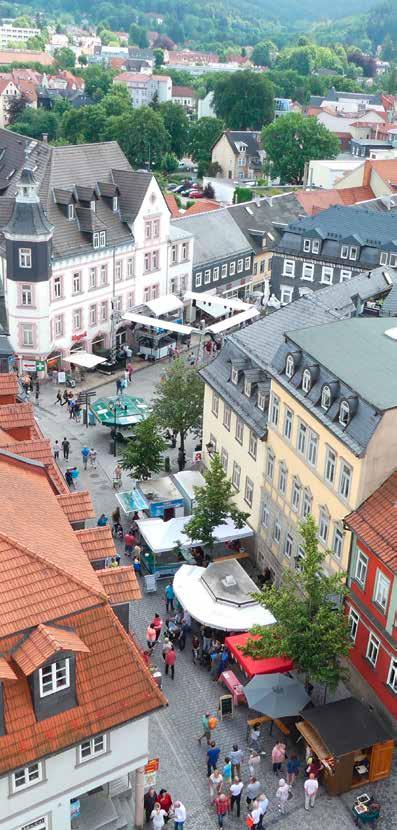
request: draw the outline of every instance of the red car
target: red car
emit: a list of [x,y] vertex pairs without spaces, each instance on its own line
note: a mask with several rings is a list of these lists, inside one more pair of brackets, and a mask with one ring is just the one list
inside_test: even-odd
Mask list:
[[189,193],[189,198],[194,198],[198,199],[199,198],[203,198],[204,195],[202,191],[195,190],[191,190]]

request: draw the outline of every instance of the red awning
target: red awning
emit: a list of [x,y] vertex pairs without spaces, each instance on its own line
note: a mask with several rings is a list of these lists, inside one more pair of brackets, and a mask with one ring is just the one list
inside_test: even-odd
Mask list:
[[225,644],[244,672],[250,678],[259,674],[264,674],[280,672],[281,673],[293,670],[293,663],[290,659],[281,657],[258,659],[254,659],[253,657],[244,655],[240,649],[245,646],[249,638],[254,640],[259,638],[258,635],[252,635],[248,632],[230,636],[225,638]]

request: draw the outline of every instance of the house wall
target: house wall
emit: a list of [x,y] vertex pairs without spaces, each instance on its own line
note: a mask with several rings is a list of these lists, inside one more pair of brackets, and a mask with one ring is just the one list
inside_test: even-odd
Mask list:
[[[193,265],[192,290],[196,292],[206,292],[214,288],[217,294],[224,294],[224,292],[238,288],[240,284],[246,284],[249,280],[252,274],[253,260],[253,254],[249,250],[244,253],[217,260]],[[214,269],[218,267],[219,276],[214,280]],[[227,275],[222,277],[222,268],[225,266],[227,270]],[[230,273],[231,267],[232,266],[233,274]],[[209,275],[204,274],[209,270]],[[242,266],[239,266],[239,262],[242,262]]]
[[78,797],[93,789],[134,771],[137,768],[145,764],[148,758],[148,718],[143,718],[111,730],[108,734],[108,751],[84,763],[79,763],[77,745],[45,759],[45,769],[43,781],[14,794],[10,794],[9,775],[0,776],[0,823],[3,830],[11,830],[27,824],[45,815],[49,816],[51,830],[70,830],[70,799]]
[[396,466],[395,460],[397,456],[397,409],[392,409],[383,413],[382,418],[368,445],[358,492],[358,504],[360,504],[383,483],[390,474],[395,470]]
[[386,194],[392,194],[396,191],[383,179],[375,169],[372,169],[371,176],[370,184],[375,197],[379,197]]
[[212,153],[212,162],[217,162],[221,167],[223,176],[226,178],[233,179],[237,177],[237,157],[233,151],[225,135],[221,137],[213,148]]
[[[296,257],[294,253],[282,254],[275,252],[272,257],[271,264],[271,290],[280,300],[282,305],[299,298],[304,290],[314,290],[332,284],[342,282],[364,270],[360,267],[355,267],[348,259],[341,264],[335,261],[331,262],[326,259],[315,259],[309,252],[306,256]],[[304,263],[314,264],[313,276],[309,278],[303,276]],[[284,263],[293,259],[295,273],[293,278],[285,273],[286,267]],[[323,272],[324,267],[333,269],[331,280]]]

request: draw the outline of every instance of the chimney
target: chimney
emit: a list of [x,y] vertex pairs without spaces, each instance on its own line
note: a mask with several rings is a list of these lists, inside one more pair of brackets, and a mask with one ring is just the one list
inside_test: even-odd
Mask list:
[[42,136],[42,140],[44,143],[48,143],[48,133],[43,133]]

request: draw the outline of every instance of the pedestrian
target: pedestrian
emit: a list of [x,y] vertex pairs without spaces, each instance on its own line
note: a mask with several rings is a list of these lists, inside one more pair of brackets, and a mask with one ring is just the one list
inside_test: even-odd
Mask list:
[[170,794],[167,790],[163,788],[159,791],[158,798],[158,802],[161,808],[166,812],[165,823],[168,823],[170,816],[170,812],[172,805],[172,798]]
[[136,574],[140,576],[142,575],[142,568],[140,558],[136,554],[133,559],[133,567]]
[[253,803],[250,815],[253,822],[252,826],[253,830],[260,830],[262,823],[262,815],[259,803],[256,799]]
[[212,804],[218,795],[220,794],[223,786],[223,779],[222,775],[216,767],[209,777],[208,781],[209,785],[210,800]]
[[127,385],[129,381],[129,373],[127,368],[125,368],[124,373],[124,380]]
[[165,589],[166,611],[167,615],[171,609],[173,612],[174,608],[174,600],[175,596],[172,584],[168,582]]
[[263,793],[259,795],[257,800],[261,813],[260,827],[262,828],[264,815],[266,814],[269,805],[269,801],[268,799],[264,793]]
[[253,801],[257,799],[258,796],[261,791],[261,785],[259,781],[254,777],[256,776],[251,776],[248,783],[246,791],[246,801],[248,808]]
[[157,801],[157,795],[154,788],[151,786],[144,796],[144,808],[146,816],[146,822],[148,823],[150,820],[151,814],[154,808],[154,806]]
[[69,395],[68,397],[68,392],[65,387],[65,389],[62,396],[63,402],[61,405],[62,406],[66,405],[68,403]]
[[240,778],[241,774],[241,765],[244,755],[243,750],[239,749],[238,744],[233,744],[233,748],[230,754],[231,761],[232,765],[232,774],[234,778],[236,777]]
[[198,739],[199,744],[201,744],[201,740],[206,737],[207,744],[209,747],[211,739],[211,729],[209,723],[209,719],[211,718],[211,714],[208,712],[202,715],[201,721],[203,729],[203,733]]
[[122,396],[124,392],[127,387],[127,380],[124,378],[123,377],[120,381],[120,393]]
[[115,568],[119,566],[120,558],[118,555],[111,557],[111,559],[109,567],[111,568]]
[[260,725],[256,722],[252,727],[250,733],[250,743],[251,747],[258,753],[260,752]]
[[106,514],[102,513],[98,519],[97,524],[97,526],[102,527],[106,526],[108,523],[108,516],[107,518]]
[[79,403],[77,401],[74,406],[74,419],[76,423],[80,423],[81,407]]
[[73,477],[71,472],[70,469],[67,469],[65,473],[65,479],[67,484],[70,490],[71,488],[75,489],[74,484]]
[[54,459],[57,460],[59,459],[60,455],[60,447],[59,442],[60,441],[56,440],[53,447],[53,451]]
[[152,627],[154,627],[156,632],[156,642],[157,642],[160,636],[163,623],[163,621],[158,613],[155,613],[154,617],[151,623]]
[[287,764],[287,782],[291,788],[294,783],[295,779],[299,772],[300,762],[296,754],[292,754],[288,759]]
[[322,770],[324,769],[323,765],[317,756],[310,756],[307,761],[306,773],[308,777],[312,772],[317,780],[318,779]]
[[162,645],[162,655],[164,662],[167,652],[172,649],[172,644],[171,640],[167,637],[165,637],[163,642]]
[[154,804],[154,808],[151,815],[153,830],[160,830],[164,827],[165,821],[166,811],[162,809],[158,802]]
[[91,447],[89,454],[90,466],[91,468],[96,469],[97,465],[97,453],[95,449]]
[[313,808],[314,806],[319,786],[318,781],[314,773],[310,773],[304,784],[305,804],[305,809],[309,811],[309,807]]
[[232,779],[232,770],[230,758],[227,756],[224,760],[223,774],[223,778],[225,785],[229,787],[231,785]]
[[129,557],[130,557],[135,546],[136,542],[136,538],[129,531],[125,534],[124,538],[125,546],[125,555]]
[[196,664],[199,660],[200,654],[200,641],[199,637],[195,634],[193,634],[192,637],[192,650],[193,664],[196,665]]
[[129,361],[126,366],[128,374],[128,381],[131,383],[133,371],[134,371],[132,363]]
[[149,650],[152,650],[156,642],[156,632],[152,625],[150,623],[147,628],[146,633],[147,647],[148,645]]
[[181,801],[174,801],[174,830],[184,830],[184,823],[186,819],[186,809]]
[[58,389],[55,402],[54,403],[55,406],[58,402],[62,407],[62,394],[60,389]]
[[215,800],[215,807],[217,815],[219,828],[223,828],[224,824],[224,819],[225,815],[229,812],[230,808],[230,802],[228,797],[222,792]]
[[272,750],[272,762],[273,774],[277,774],[281,770],[282,764],[285,760],[286,756],[286,745],[282,742],[278,740]]
[[83,466],[84,470],[87,470],[88,459],[90,452],[89,448],[85,446],[84,446],[81,451],[83,462]]
[[65,460],[68,460],[69,456],[70,448],[70,443],[66,437],[65,436],[62,442],[63,456]]
[[233,812],[233,808],[235,803],[236,803],[237,818],[240,818],[241,804],[241,799],[242,791],[244,786],[242,781],[236,776],[233,781],[230,787],[231,801],[231,812]]
[[168,669],[171,668],[171,678],[174,679],[175,672],[176,654],[173,645],[166,654],[165,659],[165,674],[168,675]]
[[71,399],[70,397],[68,401],[69,417],[71,419],[73,419],[74,415],[75,401],[73,397]]
[[211,741],[209,746],[207,750],[207,774],[209,778],[211,774],[211,771],[216,769],[219,756],[220,752],[220,748],[216,747],[215,741]]
[[202,635],[203,639],[203,643],[202,647],[203,649],[203,653],[207,653],[210,651],[211,647],[212,634],[212,630],[211,628],[207,626],[203,626],[201,630]]
[[258,773],[259,765],[261,761],[261,756],[256,750],[252,750],[251,754],[249,758],[249,766],[250,776],[254,776]]
[[116,380],[116,392],[118,396],[121,394],[121,390],[122,388],[121,384],[121,380],[122,379],[118,378]]
[[122,480],[122,467],[118,464],[117,464],[114,470],[113,477],[115,483],[117,484],[121,484]]
[[290,793],[289,787],[285,779],[281,778],[279,781],[279,785],[276,793],[276,797],[278,800],[278,808],[280,813],[284,815],[286,806],[289,796],[289,791]]
[[221,671],[221,653],[217,651],[213,651],[210,655],[211,665],[211,669],[210,673],[213,681],[217,681],[220,675]]

